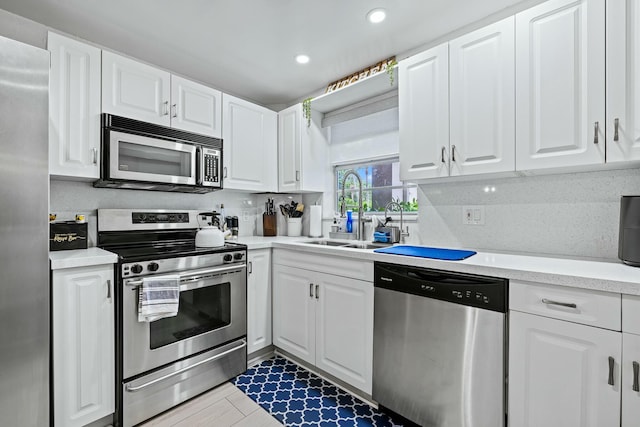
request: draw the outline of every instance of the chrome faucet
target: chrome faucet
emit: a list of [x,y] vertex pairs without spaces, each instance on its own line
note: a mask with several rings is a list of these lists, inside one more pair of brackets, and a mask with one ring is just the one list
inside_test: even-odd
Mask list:
[[388,203],[387,203],[385,207],[385,211],[384,215],[385,217],[385,221],[386,221],[388,209],[392,206],[397,206],[397,207],[400,211],[400,243],[404,243],[404,240],[405,236],[409,236],[408,227],[406,232],[404,231],[403,218],[403,208],[398,202],[392,201]]
[[340,208],[341,217],[344,217],[346,208],[345,195],[345,191],[346,181],[348,176],[352,175],[356,177],[358,185],[358,215],[357,240],[363,240],[364,230],[364,215],[363,211],[362,190],[362,181],[359,175],[352,169],[346,172],[343,177],[342,187],[341,202],[341,210]]

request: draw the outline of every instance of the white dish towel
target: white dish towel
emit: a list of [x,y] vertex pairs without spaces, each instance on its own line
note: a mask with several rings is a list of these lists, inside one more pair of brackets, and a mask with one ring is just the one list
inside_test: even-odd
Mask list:
[[180,276],[163,276],[148,278],[143,278],[142,285],[139,290],[138,309],[138,322],[151,322],[163,318],[177,316],[179,305],[179,294]]

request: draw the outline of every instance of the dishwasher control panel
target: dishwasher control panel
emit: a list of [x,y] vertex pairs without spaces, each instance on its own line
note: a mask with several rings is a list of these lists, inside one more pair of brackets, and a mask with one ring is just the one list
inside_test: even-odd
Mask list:
[[491,310],[506,313],[508,309],[508,280],[506,279],[423,268],[377,262],[374,262],[374,286],[400,292]]

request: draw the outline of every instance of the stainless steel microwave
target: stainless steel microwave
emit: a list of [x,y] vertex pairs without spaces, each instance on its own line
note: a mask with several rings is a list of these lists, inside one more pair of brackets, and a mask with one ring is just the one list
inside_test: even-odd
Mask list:
[[108,114],[102,114],[102,150],[101,179],[93,183],[95,187],[136,189],[179,192],[204,193],[222,189],[222,177],[220,172],[222,161],[222,140],[206,136]]

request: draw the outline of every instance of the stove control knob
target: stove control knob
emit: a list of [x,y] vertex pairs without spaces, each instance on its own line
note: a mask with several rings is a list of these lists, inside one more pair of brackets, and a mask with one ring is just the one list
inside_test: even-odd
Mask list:
[[224,254],[223,261],[226,262],[230,262],[234,259],[233,258],[231,254],[226,254],[225,256]]
[[131,267],[131,271],[135,274],[138,274],[142,272],[143,271],[143,267],[139,264],[135,264]]
[[150,271],[154,272],[158,270],[159,268],[159,267],[158,263],[154,262],[152,262],[148,264],[147,269]]
[[234,255],[234,259],[237,260],[241,260],[243,258],[244,254],[242,253],[235,253]]

